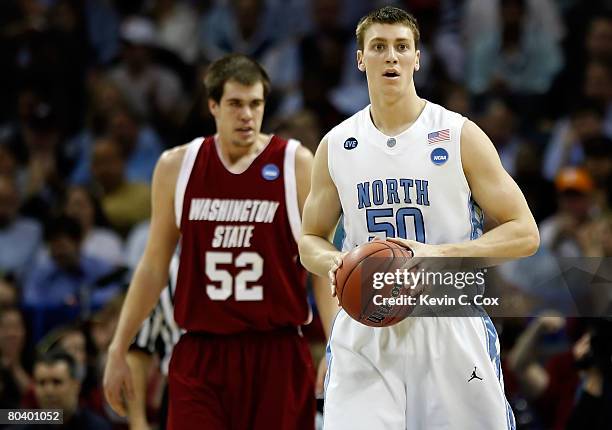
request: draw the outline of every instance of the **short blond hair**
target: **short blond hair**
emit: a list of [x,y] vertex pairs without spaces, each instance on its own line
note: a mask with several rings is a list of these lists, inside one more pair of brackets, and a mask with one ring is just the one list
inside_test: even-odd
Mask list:
[[367,15],[361,18],[357,26],[356,31],[357,45],[360,50],[364,50],[364,39],[366,31],[371,25],[376,23],[385,24],[399,24],[407,26],[413,33],[416,48],[418,45],[420,37],[420,33],[417,21],[415,17],[402,9],[390,6],[385,6],[371,12]]

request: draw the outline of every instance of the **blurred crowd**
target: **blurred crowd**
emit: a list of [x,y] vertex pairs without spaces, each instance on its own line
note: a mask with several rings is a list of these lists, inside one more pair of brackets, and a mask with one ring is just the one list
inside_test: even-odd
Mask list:
[[[232,51],[249,54],[269,71],[273,87],[266,106],[264,131],[298,139],[313,151],[326,131],[369,103],[365,76],[356,69],[354,28],[359,18],[377,5],[396,4],[416,15],[421,29],[421,70],[414,75],[418,94],[474,120],[492,138],[504,166],[522,188],[541,230],[541,254],[562,257],[612,257],[612,219],[610,215],[612,162],[612,2],[604,0],[222,0],[2,0],[0,4],[0,322],[0,408],[47,406],[72,400],[64,409],[94,412],[118,429],[126,424],[105,405],[100,388],[101,372],[127,280],[145,245],[150,211],[150,182],[155,162],[163,150],[215,131],[201,86],[205,65]],[[577,389],[585,385],[595,400],[607,394],[599,382],[612,374],[587,360],[599,333],[610,333],[592,321],[569,319],[543,309],[541,317],[496,319],[505,355],[506,388],[521,429],[576,428],[576,413],[583,413],[587,407],[577,401]],[[49,394],[44,376],[57,360],[75,395]],[[527,274],[534,267],[522,267],[520,276],[508,274],[504,281],[523,295],[539,294]],[[159,403],[160,382],[154,375],[149,402],[153,412]],[[106,428],[104,421],[93,421],[90,428]],[[73,362],[60,355],[68,352]]]

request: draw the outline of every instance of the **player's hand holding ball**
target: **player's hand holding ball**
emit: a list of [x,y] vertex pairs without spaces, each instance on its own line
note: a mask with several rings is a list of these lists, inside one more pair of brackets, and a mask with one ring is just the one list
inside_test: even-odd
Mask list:
[[[336,280],[336,273],[338,269],[342,266],[343,262],[343,257],[349,253],[347,252],[343,252],[334,257],[334,262],[328,273],[329,278],[330,280],[330,284],[332,297],[337,297]],[[338,300],[338,306],[340,306],[340,302]]]
[[366,325],[376,327],[384,327],[398,323],[411,313],[414,307],[408,303],[398,304],[380,304],[383,299],[393,299],[402,296],[411,296],[411,291],[406,285],[393,282],[384,282],[385,274],[393,274],[407,266],[413,255],[411,250],[392,242],[380,240],[375,240],[361,245],[342,256],[339,262],[333,266],[329,276],[334,275],[335,292],[342,307],[352,318]]

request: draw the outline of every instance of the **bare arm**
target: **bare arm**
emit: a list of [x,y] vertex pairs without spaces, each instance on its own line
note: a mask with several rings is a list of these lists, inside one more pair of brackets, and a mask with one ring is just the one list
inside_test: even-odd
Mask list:
[[[328,278],[314,275],[313,278],[313,288],[314,296],[317,307],[326,336],[328,339],[332,322],[338,310],[338,308],[330,293]],[[307,198],[311,190],[311,180],[313,161],[313,157],[310,151],[304,147],[300,146],[296,153],[296,178],[298,198],[298,205],[301,213],[304,215]]]
[[302,236],[299,243],[301,261],[309,271],[323,277],[328,276],[329,272],[337,262],[342,253],[338,251],[328,239],[331,235],[341,214],[341,205],[337,190],[330,176],[328,168],[328,144],[327,137],[324,137],[317,150],[312,171],[312,189],[306,200],[304,207],[302,225]]
[[412,249],[417,256],[473,257],[516,258],[532,255],[537,251],[539,244],[539,235],[537,226],[521,190],[512,178],[503,168],[496,150],[487,135],[473,122],[467,121],[462,129],[461,140],[461,158],[465,175],[469,184],[473,198],[497,226],[475,240],[459,243],[436,245],[428,245],[401,239],[389,239],[395,242],[404,244]]
[[146,398],[148,374],[153,357],[149,354],[140,350],[130,350],[127,355],[127,362],[131,372],[133,384],[134,394],[127,402],[128,414],[128,418],[131,430],[140,430],[148,428],[146,413]]
[[179,237],[179,231],[175,224],[174,205],[174,190],[185,147],[181,147],[165,152],[160,158],[154,171],[152,191],[152,212],[150,232],[144,253],[137,267],[124,302],[115,334],[110,345],[104,379],[105,393],[110,404],[121,416],[126,414],[121,395],[121,388],[125,389],[128,398],[133,394],[130,375],[125,358],[130,344],[141,324],[154,307],[167,280],[169,262]]
[[536,223],[521,190],[512,178],[503,168],[496,150],[487,135],[473,122],[467,121],[463,128],[461,138],[461,156],[465,174],[474,198],[487,215],[500,224],[478,239],[471,242],[448,247],[447,254],[454,256],[522,257],[534,254],[539,246],[539,235]]
[[510,353],[508,359],[508,363],[511,369],[518,379],[526,396],[530,399],[535,399],[539,397],[549,385],[550,378],[545,368],[538,362],[534,352],[542,334],[546,332],[555,332],[562,328],[565,322],[563,318],[555,314],[546,315],[540,317],[527,327],[517,340]]

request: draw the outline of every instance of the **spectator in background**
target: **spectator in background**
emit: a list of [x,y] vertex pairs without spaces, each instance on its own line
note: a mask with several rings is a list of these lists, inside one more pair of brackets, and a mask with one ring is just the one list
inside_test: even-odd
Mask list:
[[[34,378],[36,399],[39,407],[47,409],[63,409],[63,428],[72,429],[111,430],[110,424],[103,419],[86,408],[79,407],[79,396],[81,384],[77,374],[77,366],[75,360],[70,354],[58,349],[44,355],[36,360],[34,366]],[[37,429],[44,426],[33,424],[14,426],[15,429]]]
[[[572,104],[573,100],[582,97],[583,90],[580,86],[576,86],[576,82],[584,82],[587,69],[586,65],[592,60],[606,62],[612,61],[612,15],[601,12],[585,19],[586,34],[582,37],[583,33],[576,28],[577,22],[572,22],[572,37],[565,40],[566,65],[558,76],[549,93],[549,110],[557,117],[565,113],[567,106]],[[582,20],[577,16],[570,19]]]
[[[313,0],[311,7],[315,29],[299,41],[298,49],[300,62],[302,103],[305,108],[317,112],[324,130],[328,130],[343,119],[342,115],[332,103],[332,91],[341,85],[346,69],[344,59],[347,55],[347,51],[353,47],[351,32],[341,25],[341,0]],[[354,49],[351,53],[354,57]]]
[[604,113],[603,120],[603,134],[612,138],[612,58],[605,61],[601,60],[592,60],[586,65],[583,91],[585,96],[590,98],[597,102]]
[[14,307],[18,305],[19,299],[19,291],[16,282],[15,278],[11,275],[0,276],[0,309],[5,308]]
[[150,217],[150,190],[148,184],[129,181],[126,176],[126,156],[121,144],[110,137],[97,140],[94,145],[91,163],[91,169],[95,183],[100,189],[103,209],[112,227],[122,235],[127,235],[130,229],[140,222]]
[[25,325],[23,316],[20,310],[14,307],[0,308],[0,402],[1,408],[14,408],[19,407],[21,398],[27,391],[32,380],[30,375],[31,365],[31,352],[27,347],[27,341]]
[[612,139],[603,136],[599,136],[585,141],[583,146],[584,152],[584,167],[591,175],[595,184],[594,198],[596,205],[604,211],[612,208],[609,198],[612,190]]
[[542,161],[539,149],[533,141],[526,144],[521,145],[516,154],[514,179],[524,193],[525,197],[537,223],[539,223],[554,213],[557,205],[555,193],[555,188],[552,182],[542,177],[541,172]]
[[[602,217],[595,219],[581,229],[578,236],[585,256],[590,257],[612,257],[612,216],[608,213]],[[612,275],[612,267],[605,266],[606,272],[600,273],[605,279],[609,279]],[[604,310],[601,315],[610,314],[609,310]],[[599,302],[602,299],[598,298]]]
[[503,99],[498,98],[490,101],[484,113],[477,122],[479,125],[491,139],[497,150],[504,168],[511,176],[515,175],[518,154],[521,148],[525,143],[522,138],[518,133],[518,119],[514,113]]
[[123,256],[123,248],[121,239],[118,234],[108,228],[108,222],[97,197],[89,190],[80,186],[73,186],[68,189],[63,209],[65,214],[79,221],[83,235],[82,249],[84,254],[103,260],[112,265],[118,266],[122,264]]
[[[100,378],[97,369],[97,352],[95,346],[88,330],[88,325],[76,322],[68,326],[64,326],[50,333],[36,345],[39,352],[44,353],[60,349],[71,355],[75,361],[75,373],[79,381],[81,381],[80,402],[81,405],[87,405],[94,410],[99,410],[98,404],[101,398],[101,394]],[[36,405],[27,405],[23,405],[33,407]]]
[[176,54],[184,62],[188,64],[194,64],[198,55],[198,23],[197,14],[193,4],[185,1],[177,0],[158,0],[153,3],[150,12],[157,27],[158,41],[159,46],[163,47]]
[[461,32],[461,22],[465,7],[465,2],[457,0],[443,0],[439,2],[439,14],[437,28],[433,36],[432,45],[433,51],[440,62],[447,77],[451,82],[458,83],[464,81],[465,67],[465,44]]
[[105,65],[110,63],[117,55],[119,51],[119,33],[120,21],[119,16],[112,3],[105,0],[87,0],[84,5],[84,11],[88,35],[88,39],[93,50],[96,64]]
[[296,28],[290,28],[287,24],[296,22],[285,17],[286,12],[282,3],[271,0],[231,0],[227,2],[219,2],[205,13],[200,23],[200,48],[205,61],[212,62],[227,54],[234,53],[245,54],[262,64],[274,85],[267,103],[267,115],[272,118],[277,114],[286,115],[297,111],[301,106],[301,98],[299,92],[300,63],[298,58],[297,33]]
[[603,112],[598,103],[588,99],[584,99],[577,102],[567,118],[560,119],[553,128],[550,140],[545,149],[543,163],[543,176],[550,181],[554,180],[561,168],[568,166],[580,166],[584,160],[583,142],[601,135],[603,131]]
[[[491,32],[497,31],[501,24],[501,16],[502,0],[465,0],[463,6],[462,33],[467,45],[472,45],[483,33],[487,34]],[[551,36],[554,41],[560,41],[565,34],[565,26],[559,10],[558,1],[554,0],[527,0],[523,3],[526,9],[525,26],[527,30],[532,32],[542,30]]]
[[[136,113],[127,107],[118,105],[111,111],[106,113],[106,117],[102,119],[105,123],[104,131],[121,145],[126,160],[125,173],[128,180],[139,182],[150,183],[155,164],[162,151],[162,143],[157,133],[148,125],[141,123]],[[87,141],[81,143],[82,152],[79,163],[72,176],[74,183],[85,184],[91,180],[91,155],[94,137],[88,134]]]
[[322,137],[321,128],[319,124],[318,119],[315,113],[309,110],[303,110],[286,118],[275,127],[275,134],[284,139],[294,139],[298,140],[307,148],[314,153],[315,152]]
[[95,139],[107,133],[112,112],[126,103],[120,90],[114,83],[100,73],[92,72],[88,80],[87,93],[88,103],[85,123],[83,128],[78,132],[70,137],[65,143],[66,149],[76,159],[75,166],[70,175],[70,182],[78,184],[86,184],[91,176],[89,171],[92,145]]
[[23,180],[25,172],[23,168],[20,165],[18,157],[14,149],[10,147],[7,143],[0,141],[0,176],[14,178],[17,186],[18,190],[22,189]]
[[[492,26],[484,33],[480,32],[468,46],[466,82],[471,92],[475,94],[502,91],[510,94],[527,95],[541,95],[549,89],[553,79],[563,65],[563,59],[558,40],[555,35],[548,32],[546,27],[539,28],[535,31],[530,31],[528,24],[528,9],[526,0],[500,0],[499,26]],[[473,28],[481,28],[479,24]]]
[[21,211],[25,214],[38,219],[43,222],[50,217],[50,209],[62,194],[64,190],[64,173],[71,170],[72,162],[63,151],[62,141],[63,133],[57,113],[52,105],[47,102],[40,102],[35,105],[33,111],[24,124],[22,131],[23,144],[27,152],[27,169],[24,179],[24,198]]
[[126,238],[125,245],[125,258],[124,258],[126,266],[130,268],[131,272],[135,270],[138,263],[144,252],[150,228],[150,220],[147,220],[140,223],[133,228],[132,229]]
[[13,274],[20,279],[31,266],[41,243],[42,235],[42,229],[36,221],[19,216],[20,199],[14,178],[0,176],[0,271]]
[[162,144],[156,132],[150,127],[140,122],[136,114],[128,108],[120,107],[112,112],[109,118],[109,135],[120,144],[127,160],[126,167],[126,175],[128,180],[150,183],[156,162],[162,151]]
[[48,17],[50,35],[54,38],[54,45],[61,54],[58,61],[60,64],[58,80],[62,82],[61,102],[62,110],[66,111],[66,129],[73,133],[82,122],[86,103],[83,90],[87,73],[87,69],[91,63],[92,53],[87,36],[84,2],[71,0],[55,0],[49,10]]
[[594,59],[605,61],[612,60],[612,15],[608,14],[600,14],[594,16],[590,21],[585,40],[586,49],[589,56]]
[[[567,430],[580,430],[584,429],[605,430],[612,428],[611,390],[612,384],[612,320],[608,318],[592,318],[590,322],[587,352],[579,364],[583,372],[583,383],[577,395],[576,405],[568,422]],[[608,303],[608,316],[612,303]]]
[[32,312],[32,328],[35,341],[54,327],[74,320],[80,313],[86,315],[93,309],[98,309],[119,293],[119,285],[111,283],[110,285],[96,285],[113,272],[113,266],[101,260],[86,255],[81,251],[82,231],[78,221],[63,215],[51,220],[45,231],[45,236],[49,251],[50,258],[44,258],[31,268],[23,288],[23,301],[26,308]]
[[545,364],[541,364],[542,357],[537,356],[542,349],[543,338],[548,335],[558,333],[566,327],[566,319],[554,312],[546,312],[531,322],[517,340],[508,357],[508,365],[514,377],[518,379],[522,392],[538,411],[538,419],[544,428],[552,430],[564,430],[574,404],[575,393],[580,381],[576,364],[588,352],[588,336],[576,337],[570,339],[573,343],[572,348],[545,358]]
[[540,235],[540,247],[553,255],[561,257],[580,257],[584,255],[578,236],[579,229],[583,227],[593,218],[593,195],[594,185],[590,175],[582,168],[564,168],[559,173],[555,181],[557,191],[559,208],[556,213],[542,222],[539,227]]
[[447,107],[450,110],[461,114],[465,116],[473,116],[471,109],[470,96],[468,91],[463,85],[450,83],[445,85],[441,85],[440,88],[442,92],[439,98],[442,102],[442,105]]
[[119,88],[130,106],[139,116],[148,120],[163,130],[170,124],[175,124],[177,120],[176,115],[180,110],[182,101],[182,90],[180,81],[174,73],[167,69],[160,66],[153,61],[151,49],[158,44],[157,34],[153,23],[146,18],[134,16],[125,20],[121,27],[121,37],[123,44],[121,60],[117,66],[110,70],[108,76]]

